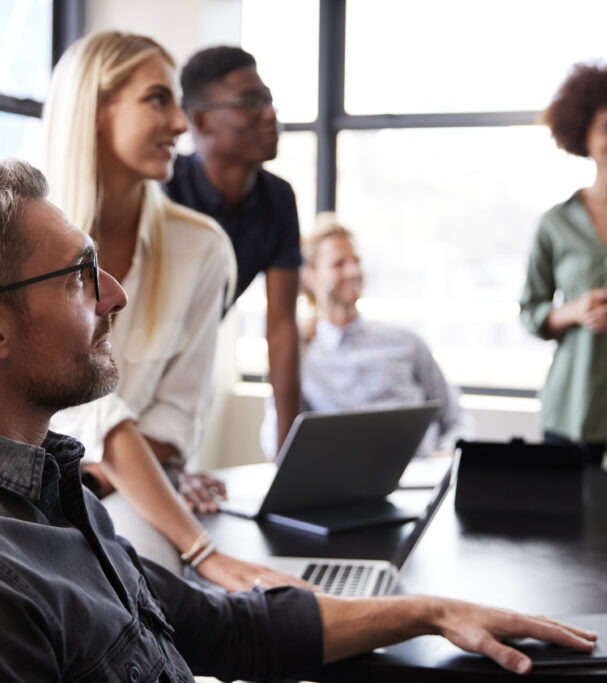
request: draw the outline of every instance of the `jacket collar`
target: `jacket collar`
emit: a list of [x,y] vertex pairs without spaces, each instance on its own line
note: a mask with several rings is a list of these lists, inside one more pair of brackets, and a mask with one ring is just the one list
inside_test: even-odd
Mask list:
[[72,460],[81,458],[84,453],[84,446],[75,439],[49,431],[41,447],[31,445],[5,438],[0,436],[0,487],[13,492],[35,502],[39,499],[41,490],[44,465],[47,452],[56,458],[58,463],[66,463]]

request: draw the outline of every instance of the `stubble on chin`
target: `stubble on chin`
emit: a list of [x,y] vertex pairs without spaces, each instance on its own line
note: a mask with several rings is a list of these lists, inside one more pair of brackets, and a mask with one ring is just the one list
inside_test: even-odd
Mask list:
[[31,402],[41,408],[55,412],[90,402],[112,393],[118,385],[119,375],[117,366],[112,356],[101,363],[92,352],[86,362],[82,364],[80,368],[60,376],[52,373],[37,377],[29,377],[25,383],[25,389]]
[[111,319],[109,316],[102,319],[92,338],[88,353],[71,356],[66,348],[64,356],[56,362],[49,362],[45,347],[37,341],[32,343],[28,341],[26,320],[22,332],[24,355],[30,359],[26,370],[22,377],[22,384],[26,395],[31,404],[54,413],[71,407],[87,403],[112,393],[118,385],[119,373],[116,363],[111,355],[100,354],[97,348],[99,341],[110,332]]

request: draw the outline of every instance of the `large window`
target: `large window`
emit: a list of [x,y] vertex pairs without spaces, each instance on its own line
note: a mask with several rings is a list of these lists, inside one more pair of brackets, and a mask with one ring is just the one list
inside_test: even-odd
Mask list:
[[33,163],[38,163],[41,137],[39,117],[42,100],[46,94],[51,68],[52,0],[4,0],[0,5],[0,157],[15,156],[27,159]]
[[526,256],[539,217],[545,208],[569,196],[579,186],[592,182],[592,168],[587,160],[571,160],[556,149],[544,126],[511,126],[507,127],[402,129],[373,131],[342,131],[338,138],[338,207],[341,218],[356,233],[366,273],[365,298],[359,303],[366,315],[416,329],[428,342],[451,382],[465,387],[533,390],[542,384],[551,356],[552,346],[529,336],[519,323],[517,301],[523,286]]
[[66,47],[83,33],[85,3],[81,0],[1,0],[0,5],[0,158],[11,156],[25,159],[36,165],[40,160],[42,134],[40,118],[44,99],[48,89],[52,66],[59,58]]
[[543,109],[573,62],[601,57],[605,52],[604,26],[607,19],[607,8],[602,0],[577,0],[574,5],[568,0],[514,0],[501,4],[484,0],[373,0],[347,0],[346,29],[345,110],[351,114],[474,112],[499,112]]
[[[524,278],[529,245],[541,213],[593,179],[593,163],[558,151],[545,128],[534,123],[575,61],[603,60],[607,49],[603,28],[607,19],[607,5],[601,0],[581,0],[574,4],[558,0],[517,0],[501,5],[480,0],[374,0],[302,0],[285,3],[280,0],[243,0],[243,46],[258,55],[260,71],[276,94],[286,130],[279,156],[270,167],[290,181],[297,192],[303,233],[309,229],[314,211],[333,208],[358,237],[366,276],[366,295],[359,305],[366,315],[413,327],[425,337],[450,380],[471,390],[532,392],[542,384],[551,359],[552,346],[531,337],[520,327],[517,302]],[[240,341],[243,372],[253,374],[265,371],[264,341],[252,338]],[[260,287],[254,307],[248,307],[261,319],[264,303]],[[245,326],[263,336],[262,324]],[[309,190],[316,180],[315,197]]]

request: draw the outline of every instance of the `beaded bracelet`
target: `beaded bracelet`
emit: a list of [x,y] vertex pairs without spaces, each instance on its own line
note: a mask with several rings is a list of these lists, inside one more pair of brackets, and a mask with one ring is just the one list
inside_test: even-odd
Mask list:
[[210,542],[200,553],[200,554],[193,559],[190,563],[190,568],[194,569],[202,562],[214,552],[216,548],[213,542]]
[[188,551],[181,554],[181,558],[184,562],[188,562],[195,557],[198,552],[203,548],[207,547],[211,543],[211,539],[206,530],[203,529],[201,533]]

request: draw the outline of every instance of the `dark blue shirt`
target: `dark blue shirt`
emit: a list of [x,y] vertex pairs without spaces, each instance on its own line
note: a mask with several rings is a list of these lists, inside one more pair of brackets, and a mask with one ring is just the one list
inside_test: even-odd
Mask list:
[[192,674],[217,676],[223,680],[238,678],[257,679],[272,675],[309,671],[319,665],[322,649],[320,622],[316,600],[311,592],[290,588],[227,594],[203,589],[186,582],[151,561],[139,558],[128,542],[116,536],[104,506],[80,484],[80,461],[84,449],[78,441],[49,432],[43,447],[35,447],[0,437],[0,658],[0,682],[55,682],[76,680],[89,683],[129,681],[146,682],[193,682]]
[[231,210],[208,180],[196,156],[192,155],[187,157],[179,156],[176,160],[173,177],[166,185],[165,190],[171,199],[194,210],[211,216],[225,229],[233,244],[238,265],[238,278],[235,299],[243,292],[258,273],[266,271],[270,268],[298,268],[302,262],[299,241],[299,226],[295,198],[292,188],[287,182],[263,169],[259,169],[254,185],[250,193],[236,209]]

